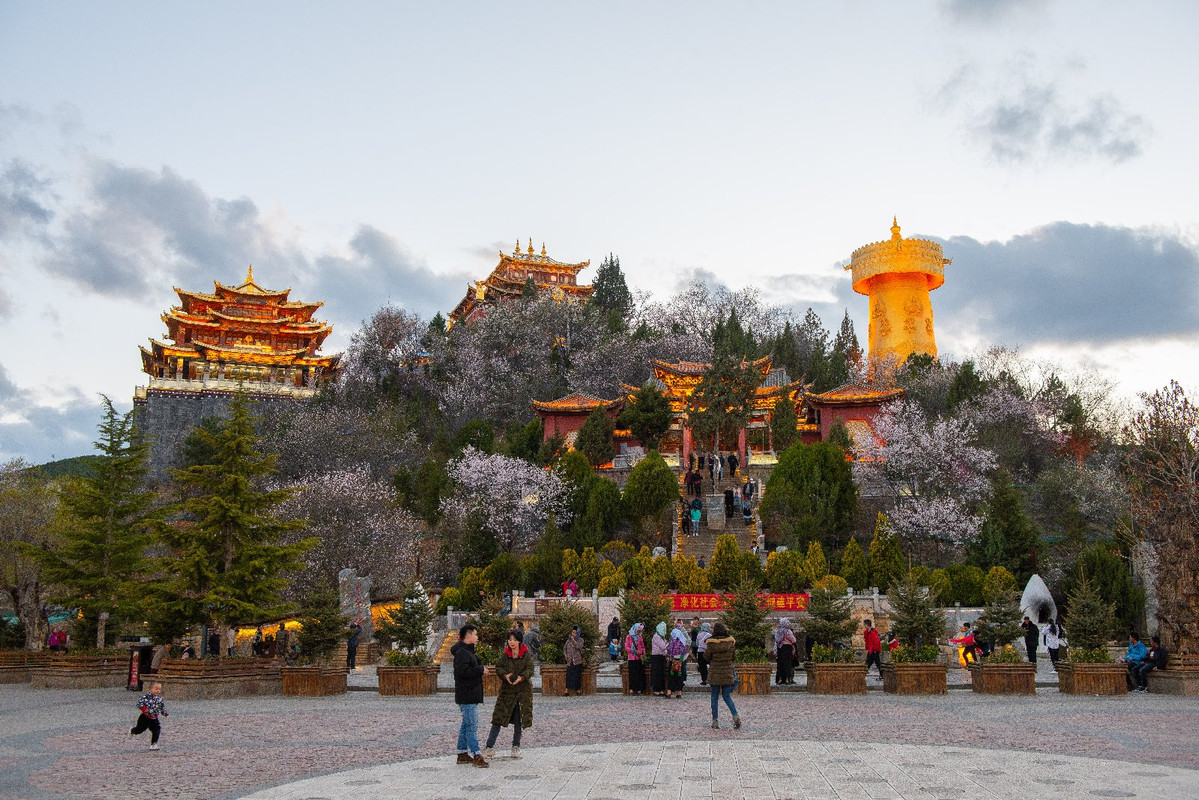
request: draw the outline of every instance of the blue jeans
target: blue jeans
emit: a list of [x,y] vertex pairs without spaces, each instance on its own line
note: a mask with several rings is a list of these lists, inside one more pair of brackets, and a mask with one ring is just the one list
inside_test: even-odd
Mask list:
[[732,716],[737,717],[738,715],[736,707],[732,699],[732,694],[739,683],[739,678],[735,678],[734,684],[725,686],[710,686],[710,691],[712,718],[717,720],[718,716],[718,700],[722,699],[729,710]]
[[457,748],[459,753],[468,753],[473,756],[479,753],[480,749],[477,737],[478,711],[478,704],[463,704],[459,706],[462,717],[459,731]]

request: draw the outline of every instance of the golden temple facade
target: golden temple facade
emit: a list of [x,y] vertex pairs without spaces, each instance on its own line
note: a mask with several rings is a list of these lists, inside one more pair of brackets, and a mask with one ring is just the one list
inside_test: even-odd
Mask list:
[[338,376],[341,354],[321,355],[318,350],[332,331],[332,325],[312,318],[323,303],[289,301],[290,289],[268,291],[255,282],[251,266],[243,283],[233,288],[214,281],[213,293],[192,292],[175,287],[180,303],[160,316],[167,328],[164,340],[150,339],[150,347],[140,347],[144,372],[150,376],[149,387],[138,387],[138,397],[144,398],[147,391],[233,391],[239,388],[252,393],[298,397],[309,397]]
[[465,296],[448,315],[448,327],[461,322],[470,322],[484,315],[488,308],[522,295],[527,282],[531,279],[539,293],[545,292],[562,301],[583,301],[593,293],[593,286],[578,284],[578,273],[589,266],[589,261],[574,263],[559,262],[547,255],[544,243],[539,254],[535,253],[531,238],[526,251],[522,253],[519,241],[511,254],[499,253],[500,261],[488,277],[481,281],[469,284]]
[[937,357],[930,292],[944,284],[944,267],[953,262],[943,257],[942,247],[933,241],[901,237],[897,220],[893,218],[892,239],[860,247],[853,252],[850,265],[844,268],[852,272],[853,290],[869,297],[868,349],[871,359],[892,355],[901,363],[914,353],[923,353]]

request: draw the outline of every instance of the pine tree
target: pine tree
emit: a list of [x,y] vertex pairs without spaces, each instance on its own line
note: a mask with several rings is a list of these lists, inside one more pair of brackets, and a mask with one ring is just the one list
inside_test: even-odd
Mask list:
[[579,429],[575,442],[575,448],[584,455],[594,467],[610,462],[616,453],[613,435],[614,427],[612,420],[602,407],[590,412],[583,426]]
[[741,550],[735,536],[731,534],[721,534],[717,539],[711,560],[708,565],[709,580],[714,588],[721,589],[727,589],[733,587],[742,580]]
[[629,474],[622,497],[622,503],[641,544],[648,541],[657,530],[665,511],[675,506],[679,499],[679,483],[673,472],[657,452],[651,450],[646,457],[637,463]]
[[622,628],[626,632],[630,630],[633,624],[640,622],[645,626],[646,632],[645,637],[648,650],[649,638],[659,622],[669,623],[671,612],[671,602],[665,595],[667,587],[651,584],[645,584],[636,590],[626,590],[616,606]]
[[804,628],[809,638],[821,645],[835,649],[847,645],[850,638],[856,630],[857,624],[852,618],[852,602],[845,594],[829,589],[814,588],[809,596],[809,603]]
[[865,590],[870,580],[870,574],[869,563],[864,552],[854,537],[851,537],[844,550],[841,557],[840,574],[847,582],[849,586],[860,591]]
[[434,614],[428,595],[420,583],[416,582],[405,587],[401,595],[401,601],[398,607],[388,612],[387,616],[375,629],[374,638],[381,643],[389,646],[394,643],[407,652],[413,653],[426,647],[428,634],[432,629]]
[[810,444],[798,443],[783,452],[765,487],[760,510],[762,518],[780,540],[793,549],[804,549],[812,542],[827,543],[851,530],[858,496],[851,468],[840,449],[826,442]]
[[1023,635],[1021,624],[1023,615],[1019,604],[1020,596],[1015,591],[1007,592],[997,591],[986,604],[983,614],[978,621],[976,627],[976,637],[979,641],[992,643],[997,649],[1012,643]]
[[100,440],[94,443],[101,456],[94,462],[94,475],[70,480],[63,491],[57,528],[58,545],[50,550],[30,549],[42,564],[44,580],[61,588],[54,601],[70,607],[79,607],[85,624],[94,628],[96,647],[106,645],[108,624],[131,618],[138,610],[141,593],[137,587],[147,567],[146,550],[151,541],[149,530],[154,494],[144,489],[149,444],[138,436],[131,412],[119,416],[108,397],[103,396],[103,420],[99,426]]
[[869,547],[869,568],[871,585],[882,588],[888,586],[903,575],[905,568],[903,554],[898,539],[893,530],[886,515],[881,512],[877,515],[874,535]]
[[727,441],[734,439],[749,421],[749,401],[759,384],[762,377],[756,368],[739,354],[717,352],[712,363],[704,372],[699,383],[688,401],[687,420],[698,440],[706,443],[711,441],[713,450],[719,450],[722,437]]
[[1068,611],[1064,627],[1068,633],[1072,653],[1076,651],[1085,651],[1089,654],[1098,655],[1103,651],[1114,629],[1115,605],[1105,602],[1097,589],[1087,576],[1082,575],[1068,599]]
[[780,452],[784,451],[793,445],[798,439],[798,419],[793,401],[789,397],[783,396],[775,404],[770,415],[770,427],[773,447],[775,451]]
[[238,392],[230,406],[231,415],[217,435],[202,433],[215,455],[215,463],[198,465],[174,472],[175,481],[185,499],[178,505],[179,521],[158,526],[158,537],[168,551],[158,564],[163,577],[154,587],[155,613],[182,621],[224,624],[278,618],[287,610],[282,598],[287,574],[301,567],[303,554],[316,543],[310,539],[292,544],[282,544],[285,537],[304,528],[304,521],[282,521],[272,516],[273,507],[292,494],[291,490],[263,490],[259,484],[274,473],[275,454],[261,455],[246,395]]
[[762,603],[758,596],[760,585],[752,580],[736,583],[731,594],[726,597],[725,608],[720,612],[719,617],[736,641],[736,650],[739,655],[757,651],[764,655],[766,638],[770,633],[770,627],[765,621],[770,612]]
[[1032,523],[1024,511],[1020,495],[1013,485],[1007,471],[1000,469],[993,480],[991,498],[987,504],[984,520],[977,542],[968,551],[968,563],[986,569],[995,565],[1002,565],[1021,582],[1026,582],[1035,570],[1038,545],[1038,536]]
[[348,629],[348,620],[341,612],[337,590],[333,588],[330,581],[326,580],[313,588],[301,604],[300,622],[302,626],[298,638],[302,661],[312,665],[325,660],[337,649],[346,634]]
[[547,519],[544,532],[533,549],[530,567],[526,575],[526,588],[532,591],[541,589],[552,591],[558,589],[564,577],[562,573],[562,558],[565,541],[554,515],[550,514]]
[[859,369],[863,359],[863,352],[856,335],[853,323],[848,314],[848,310],[846,308],[840,328],[833,341],[832,350],[843,358],[849,370]]
[[629,428],[635,438],[648,450],[657,450],[660,439],[669,429],[672,422],[672,412],[665,394],[652,384],[646,384],[634,394],[622,413],[621,420],[623,425]]
[[610,253],[602,261],[592,282],[593,292],[591,302],[595,307],[609,314],[615,312],[618,321],[625,322],[633,309],[633,300],[620,265],[620,258]]
[[910,571],[900,579],[890,584],[888,588],[888,599],[892,608],[891,617],[891,629],[896,635],[901,645],[917,648],[932,645],[945,634],[946,619],[938,603],[939,599],[933,590],[922,587],[916,579],[916,571]]
[[823,549],[819,542],[812,542],[808,547],[804,562],[804,571],[809,579],[813,582],[817,581],[825,577],[828,573],[828,563],[823,551]]

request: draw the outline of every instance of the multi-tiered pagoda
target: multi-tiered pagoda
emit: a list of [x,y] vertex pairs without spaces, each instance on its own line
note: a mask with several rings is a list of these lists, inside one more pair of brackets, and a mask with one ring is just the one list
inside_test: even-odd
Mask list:
[[174,288],[181,302],[160,316],[166,327],[165,341],[150,339],[150,347],[141,347],[143,371],[150,377],[147,385],[135,388],[134,405],[139,428],[151,443],[150,466],[152,479],[164,478],[166,469],[179,465],[179,446],[193,428],[205,419],[227,417],[230,398],[241,390],[260,402],[278,403],[311,397],[338,376],[341,354],[323,355],[318,352],[333,326],[312,318],[323,303],[289,301],[290,289],[268,290],[256,284],[251,267],[241,285],[230,287],[215,281],[212,294]]
[[141,347],[143,371],[151,377],[147,390],[192,391],[243,388],[246,392],[299,397],[311,396],[338,373],[340,354],[319,356],[318,351],[333,326],[313,319],[313,314],[324,304],[289,301],[290,290],[267,290],[255,283],[251,267],[243,283],[233,288],[215,281],[213,294],[174,289],[181,302],[161,316],[169,343],[150,339],[151,348]]
[[500,261],[485,280],[469,284],[465,296],[449,314],[448,323],[451,327],[460,322],[468,323],[484,315],[489,307],[521,296],[528,282],[532,281],[537,293],[548,293],[560,300],[581,301],[589,297],[594,290],[592,285],[578,285],[578,273],[590,264],[589,260],[573,264],[560,262],[548,256],[543,243],[540,254],[535,254],[531,238],[526,252],[522,253],[518,240],[512,254],[499,253]]

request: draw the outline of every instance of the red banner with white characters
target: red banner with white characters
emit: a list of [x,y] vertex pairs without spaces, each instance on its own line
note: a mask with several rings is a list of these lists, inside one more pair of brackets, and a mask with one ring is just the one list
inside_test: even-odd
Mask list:
[[[718,611],[725,608],[728,596],[720,594],[683,594],[664,595],[672,602],[672,611]],[[809,597],[807,593],[787,594],[775,594],[763,593],[758,595],[760,605],[772,611],[790,611],[801,612],[807,609]]]

